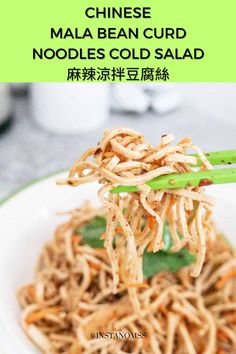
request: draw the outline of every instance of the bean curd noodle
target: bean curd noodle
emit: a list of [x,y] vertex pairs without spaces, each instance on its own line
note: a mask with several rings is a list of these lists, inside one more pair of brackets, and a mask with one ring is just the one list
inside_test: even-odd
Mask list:
[[[138,298],[141,304],[141,313],[137,313],[131,304],[129,295],[125,289],[121,288],[114,294],[112,274],[109,258],[105,249],[99,248],[95,249],[83,244],[83,237],[75,233],[76,227],[84,224],[96,215],[105,215],[105,209],[95,210],[87,205],[80,209],[72,211],[69,221],[58,227],[52,240],[45,245],[39,259],[34,283],[23,286],[17,294],[23,310],[21,321],[22,326],[27,335],[44,354],[65,354],[94,353],[109,354],[134,353],[151,354],[155,353],[176,354],[213,354],[234,353],[236,349],[236,259],[232,251],[221,236],[217,236],[212,240],[207,240],[207,252],[202,272],[198,278],[190,277],[188,269],[183,267],[178,273],[160,273],[145,281],[145,287],[138,288]],[[144,333],[145,338],[126,340],[118,340],[106,338],[91,338],[91,333],[103,333],[101,332]]]
[[[211,169],[212,167],[201,150],[194,145],[190,139],[184,139],[176,145],[169,144],[175,139],[172,135],[162,136],[159,146],[153,146],[140,134],[133,130],[125,128],[121,128],[111,131],[105,131],[104,136],[96,147],[88,149],[73,166],[66,181],[59,181],[59,183],[75,186],[94,181],[98,181],[102,186],[99,190],[98,195],[107,211],[107,228],[105,237],[105,244],[111,264],[114,284],[114,294],[118,289],[120,285],[128,289],[131,301],[137,312],[141,309],[137,296],[137,288],[143,284],[142,260],[145,249],[151,252],[157,252],[163,249],[164,245],[162,237],[164,223],[168,222],[173,242],[172,251],[176,252],[184,247],[188,247],[196,256],[196,263],[189,273],[196,278],[200,274],[205,257],[206,249],[206,239],[211,237],[211,207],[214,202],[211,197],[204,195],[204,187],[188,187],[184,189],[176,189],[156,191],[150,189],[145,183],[156,177],[173,173],[180,173],[194,170],[192,166],[197,165],[197,158],[186,154],[189,148],[195,150],[202,162],[202,168]],[[128,195],[122,195],[110,193],[117,185],[130,186],[138,186],[139,191]]]
[[[186,138],[173,146],[174,137],[170,135],[162,136],[159,145],[153,146],[141,135],[132,129],[121,128],[110,131],[106,131],[98,145],[87,150],[73,166],[67,179],[58,181],[58,184],[67,184],[74,187],[87,183],[98,181],[100,185],[98,194],[103,206],[96,210],[88,203],[79,209],[69,212],[69,220],[56,229],[54,237],[42,250],[37,267],[34,283],[22,287],[17,295],[23,310],[21,321],[24,331],[43,353],[58,354],[100,353],[105,354],[121,353],[208,354],[220,354],[236,352],[236,259],[234,252],[216,229],[211,217],[214,200],[205,194],[202,186],[188,186],[182,189],[151,190],[145,183],[152,179],[163,175],[193,171],[197,168],[197,157],[188,155],[188,150],[195,150],[201,162],[201,169],[212,169],[211,165],[199,148],[194,145],[190,139]],[[165,246],[162,236],[165,222],[167,223],[172,239],[171,252],[175,253],[186,247],[195,257],[195,262],[192,266],[183,268],[176,273],[160,272],[148,278],[143,277],[143,256],[146,251],[157,253],[163,250]],[[90,222],[96,216],[104,217],[106,221],[106,232],[102,234],[105,248],[93,248],[84,242],[84,235],[76,230]],[[146,335],[139,338],[118,340],[113,338],[92,338],[91,334],[102,332],[142,333]],[[127,194],[116,194],[111,192],[116,186],[138,186],[138,191]],[[170,179],[169,184],[176,182]]]

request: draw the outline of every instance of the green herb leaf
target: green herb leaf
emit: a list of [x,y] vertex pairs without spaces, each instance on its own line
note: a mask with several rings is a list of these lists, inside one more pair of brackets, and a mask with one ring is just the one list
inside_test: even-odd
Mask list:
[[178,252],[174,253],[164,252],[166,251],[160,251],[156,253],[150,252],[145,252],[143,258],[143,273],[145,278],[151,277],[160,272],[166,271],[169,272],[175,272],[179,271],[183,267],[191,265],[195,260],[195,256],[186,249],[183,249]]
[[[164,226],[163,231],[164,250],[160,251],[156,253],[150,252],[145,251],[143,259],[143,267],[144,277],[147,278],[151,277],[158,273],[163,271],[176,272],[183,267],[190,265],[195,261],[195,256],[188,251],[187,249],[183,249],[176,253],[172,253],[170,250],[173,243],[167,222]],[[74,231],[83,235],[83,242],[88,245],[94,248],[104,248],[104,241],[100,239],[102,235],[106,230],[106,221],[104,217],[96,217],[83,226],[79,227]]]
[[103,248],[104,246],[104,241],[100,239],[102,235],[106,230],[106,222],[105,218],[101,217],[95,217],[95,218],[85,225],[74,230],[78,233],[83,235],[83,240],[84,244],[88,244],[90,246],[94,248]]

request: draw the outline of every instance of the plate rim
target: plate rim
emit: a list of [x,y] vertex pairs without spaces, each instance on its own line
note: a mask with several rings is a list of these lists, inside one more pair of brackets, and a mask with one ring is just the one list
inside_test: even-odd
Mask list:
[[14,198],[14,197],[23,192],[32,186],[57,175],[64,173],[68,171],[68,169],[64,168],[66,169],[60,169],[56,171],[50,173],[44,176],[36,178],[30,179],[29,181],[22,184],[11,192],[1,199],[0,200],[0,208]]

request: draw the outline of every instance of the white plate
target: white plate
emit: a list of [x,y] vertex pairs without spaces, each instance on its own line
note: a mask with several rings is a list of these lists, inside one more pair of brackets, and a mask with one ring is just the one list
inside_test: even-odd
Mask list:
[[[20,327],[19,320],[21,312],[15,295],[17,290],[21,285],[32,281],[34,266],[43,244],[52,237],[53,231],[56,225],[64,221],[64,217],[55,214],[59,211],[63,211],[77,207],[85,200],[91,200],[97,203],[97,197],[96,195],[97,185],[92,184],[83,186],[79,188],[61,187],[55,185],[55,179],[64,177],[64,174],[58,174],[35,183],[17,193],[2,204],[0,208],[0,232],[1,238],[0,257],[0,348],[4,354],[34,354],[38,352],[25,335]],[[219,226],[225,233],[231,242],[236,245],[234,234],[236,230],[236,216],[235,212],[236,204],[236,185],[210,186],[207,192],[216,197],[218,202],[215,211],[215,217]]]

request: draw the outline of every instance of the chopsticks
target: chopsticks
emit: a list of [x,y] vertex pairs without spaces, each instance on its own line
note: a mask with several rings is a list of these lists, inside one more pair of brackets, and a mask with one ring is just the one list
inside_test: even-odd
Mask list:
[[[183,188],[189,186],[207,186],[213,184],[236,183],[236,168],[224,168],[220,169],[206,170],[196,172],[178,173],[160,176],[146,183],[150,188],[154,190]],[[228,150],[224,151],[210,152],[204,154],[212,165],[223,165],[232,164],[236,163],[236,150]],[[139,189],[135,186],[119,186],[111,191],[112,193],[135,192]],[[197,157],[197,166],[201,166],[202,162],[201,161],[196,154],[189,156],[193,156]]]
[[[223,165],[232,164],[236,163],[236,150],[223,150],[225,151],[220,151],[204,153],[209,162],[213,165]],[[197,154],[193,154],[188,156],[193,156],[197,158],[197,165],[195,166],[201,166],[202,163]]]

